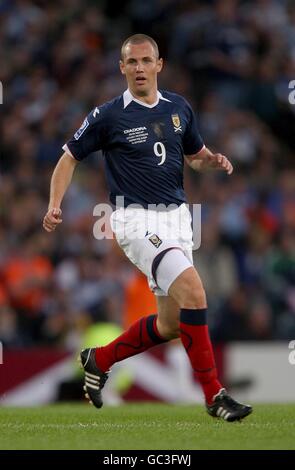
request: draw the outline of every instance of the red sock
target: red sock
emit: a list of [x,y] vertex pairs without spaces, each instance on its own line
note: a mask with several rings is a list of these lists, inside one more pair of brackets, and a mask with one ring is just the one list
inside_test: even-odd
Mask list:
[[130,328],[112,342],[105,346],[96,348],[96,363],[100,370],[104,372],[108,370],[115,363],[140,353],[156,345],[168,341],[159,334],[156,324],[157,315],[152,315],[142,318],[130,326]]
[[188,355],[195,375],[201,384],[207,404],[212,404],[213,396],[218,393],[222,386],[218,380],[213,351],[206,320],[206,309],[181,309],[180,318],[180,334],[181,340]]

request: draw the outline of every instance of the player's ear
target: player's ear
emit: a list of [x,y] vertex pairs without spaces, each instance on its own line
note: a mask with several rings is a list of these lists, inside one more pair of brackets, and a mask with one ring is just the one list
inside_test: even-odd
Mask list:
[[163,65],[163,59],[161,58],[157,60],[157,71],[158,73],[161,72]]
[[121,59],[119,62],[120,69],[122,74],[125,75],[125,66],[123,61]]

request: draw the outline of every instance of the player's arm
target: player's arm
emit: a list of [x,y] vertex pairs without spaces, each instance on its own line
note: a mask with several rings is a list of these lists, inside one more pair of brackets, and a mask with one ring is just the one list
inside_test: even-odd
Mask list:
[[63,147],[64,153],[55,167],[51,180],[50,191],[50,199],[47,213],[43,220],[43,226],[46,231],[50,232],[54,230],[58,224],[62,223],[61,216],[61,211],[60,207],[65,193],[71,181],[76,164],[85,158],[91,153],[96,151],[102,148],[102,140],[104,133],[104,125],[105,119],[103,118],[104,112],[97,107],[87,115],[80,127],[73,136]]
[[67,153],[64,153],[61,157],[56,166],[53,172],[51,180],[50,189],[50,198],[49,203],[48,210],[43,220],[43,226],[46,231],[50,232],[55,230],[56,226],[62,222],[61,215],[62,212],[60,208],[62,200],[69,185],[72,179],[73,173],[78,161],[71,156]]
[[233,170],[233,167],[230,161],[223,155],[219,153],[213,154],[206,146],[202,146],[204,147],[198,152],[194,154],[184,156],[187,163],[193,170],[198,171],[204,171],[212,169],[222,170],[227,172],[230,176]]

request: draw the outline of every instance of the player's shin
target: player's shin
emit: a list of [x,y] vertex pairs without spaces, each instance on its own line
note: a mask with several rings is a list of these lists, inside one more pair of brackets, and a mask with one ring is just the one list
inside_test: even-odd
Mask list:
[[101,371],[108,371],[113,364],[140,353],[156,345],[168,341],[161,336],[157,328],[157,315],[150,315],[142,318],[130,326],[130,328],[112,342],[105,346],[96,348],[95,355],[97,365]]
[[195,376],[199,381],[202,387],[207,404],[211,404],[213,400],[214,395],[216,395],[222,387],[217,378],[217,373],[212,346],[209,334],[206,318],[206,309],[188,309],[182,308],[180,315],[180,334],[181,340],[190,360]]

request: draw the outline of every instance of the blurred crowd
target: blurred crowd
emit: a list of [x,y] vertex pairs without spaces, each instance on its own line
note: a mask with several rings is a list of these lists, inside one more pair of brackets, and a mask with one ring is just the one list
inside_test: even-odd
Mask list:
[[52,235],[42,230],[42,220],[47,208],[51,173],[62,152],[61,147],[72,135],[92,108],[122,93],[126,85],[118,70],[120,47],[124,39],[135,32],[147,33],[156,39],[166,65],[159,78],[159,87],[184,95],[197,113],[202,136],[207,146],[228,156],[234,164],[235,171],[230,177],[217,173],[198,174],[185,167],[185,186],[189,203],[202,203],[202,247],[194,252],[194,262],[204,281],[209,303],[211,332],[215,341],[291,339],[295,337],[295,105],[289,102],[289,82],[295,79],[295,2],[286,0],[185,0],[181,2],[174,0],[121,0],[119,7],[114,2],[82,0],[37,1],[23,0],[1,0],[0,5],[0,77],[3,87],[2,121],[0,128],[0,341],[10,347],[43,344],[76,349],[82,331],[94,322],[108,321],[126,325],[126,312],[139,307],[136,297],[144,298],[146,286],[139,274],[112,240],[96,240],[93,235],[93,208],[97,203],[108,202],[108,190],[106,186],[101,154],[92,155],[76,169],[74,178],[63,204],[63,223]]

